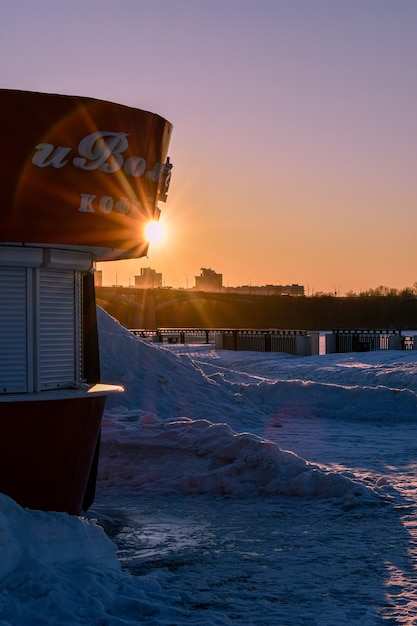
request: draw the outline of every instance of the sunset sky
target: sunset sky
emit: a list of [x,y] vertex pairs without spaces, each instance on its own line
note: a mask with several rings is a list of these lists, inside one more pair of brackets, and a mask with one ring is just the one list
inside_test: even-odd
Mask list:
[[304,284],[307,293],[357,291],[382,285],[400,288],[413,285],[417,278],[417,0],[101,0],[0,0],[0,87],[95,97],[159,113],[175,126],[169,152],[174,169],[167,203],[160,206],[167,236],[163,245],[150,248],[149,259],[100,264],[105,284],[129,284],[144,266],[163,273],[165,286],[191,287],[203,266],[223,274],[224,285]]

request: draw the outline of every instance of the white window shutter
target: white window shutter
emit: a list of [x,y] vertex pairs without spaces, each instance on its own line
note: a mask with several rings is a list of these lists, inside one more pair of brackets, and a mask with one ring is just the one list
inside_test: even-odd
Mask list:
[[80,345],[79,336],[79,290],[78,286],[79,272],[65,270],[41,269],[39,271],[38,330],[39,334],[38,381],[38,390],[70,387],[69,386],[79,383],[79,351]]

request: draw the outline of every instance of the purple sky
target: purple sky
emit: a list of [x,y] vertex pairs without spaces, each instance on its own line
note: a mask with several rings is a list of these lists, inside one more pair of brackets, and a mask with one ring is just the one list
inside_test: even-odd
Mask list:
[[168,238],[163,246],[151,248],[149,259],[102,264],[104,284],[126,284],[147,265],[163,273],[165,285],[192,286],[202,267],[210,267],[224,275],[224,284],[301,283],[309,293],[321,291],[343,292],[385,285],[402,288],[417,281],[416,261],[417,217],[417,1],[411,0],[121,0],[71,0],[0,0],[0,87],[91,96],[157,112],[175,125],[169,154],[175,166],[168,201],[162,208]]

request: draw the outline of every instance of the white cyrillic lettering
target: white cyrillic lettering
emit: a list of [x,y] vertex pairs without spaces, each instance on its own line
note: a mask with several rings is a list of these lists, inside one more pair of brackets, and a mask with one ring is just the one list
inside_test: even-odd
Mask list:
[[119,170],[122,166],[124,161],[121,153],[128,148],[127,133],[120,132],[98,131],[83,138],[79,143],[78,150],[80,156],[73,159],[73,165],[79,169],[88,170],[94,170],[99,169],[106,173],[113,173]]
[[103,196],[100,200],[99,205],[99,211],[105,214],[109,214],[112,211],[114,202],[113,198],[110,196]]
[[135,157],[133,156],[126,159],[124,166],[124,171],[126,175],[130,175],[134,177],[139,177],[145,172],[146,168],[146,160],[140,157]]
[[93,200],[97,197],[93,194],[80,194],[80,206],[78,210],[82,212],[94,213],[95,212],[92,204]]
[[153,182],[157,182],[159,179],[161,167],[161,163],[156,163],[154,166],[153,170],[146,172],[146,179],[149,180]]
[[35,146],[38,151],[32,158],[32,163],[36,166],[42,168],[49,166],[52,166],[56,168],[61,168],[69,162],[65,158],[71,150],[70,148],[60,146],[56,148],[51,144],[42,143]]
[[[124,160],[123,154],[128,148],[127,132],[97,131],[84,137],[78,144],[78,155],[72,159],[72,163],[75,168],[88,171],[99,170],[105,173],[114,173],[122,169],[126,175],[137,178],[145,174],[147,180],[158,182],[167,166],[156,163],[151,171],[146,171],[147,164],[145,158],[138,156],[130,156]],[[41,143],[35,146],[36,151],[32,159],[34,165],[41,168],[50,166],[59,169],[71,162],[67,157],[71,151],[71,147],[57,146],[47,143]]]
[[130,207],[130,203],[128,198],[126,197],[121,197],[120,199],[116,201],[115,206],[115,211],[121,214],[125,215],[129,213]]

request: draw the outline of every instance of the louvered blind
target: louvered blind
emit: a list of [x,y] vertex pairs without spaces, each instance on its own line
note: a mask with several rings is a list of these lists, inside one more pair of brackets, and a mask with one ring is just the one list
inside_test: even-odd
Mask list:
[[27,270],[23,268],[0,267],[0,393],[26,392],[28,388],[27,360]]
[[46,389],[67,387],[77,382],[77,371],[76,362],[79,343],[77,335],[77,325],[78,315],[76,283],[75,279],[79,272],[42,269],[39,272],[39,369],[38,384],[40,389]]

